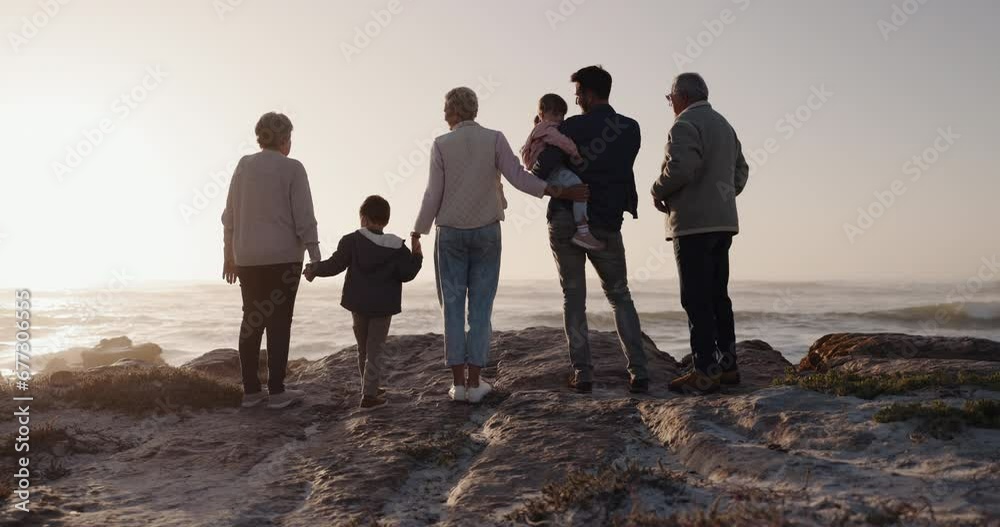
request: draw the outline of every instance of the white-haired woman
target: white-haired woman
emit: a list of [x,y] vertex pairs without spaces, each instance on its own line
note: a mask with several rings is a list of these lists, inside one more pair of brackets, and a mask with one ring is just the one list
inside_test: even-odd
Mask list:
[[[475,120],[478,113],[478,98],[472,89],[461,87],[449,91],[445,97],[444,114],[451,131],[435,139],[432,149],[429,179],[413,232],[413,246],[418,245],[421,234],[429,234],[433,222],[437,225],[434,254],[438,295],[443,309],[446,361],[453,374],[453,384],[448,393],[453,400],[477,403],[493,388],[480,378],[480,371],[486,364],[490,345],[492,308],[498,284],[501,254],[501,232],[499,222],[503,220],[506,204],[500,179],[501,175],[519,190],[536,197],[557,195],[565,199],[584,201],[588,198],[587,187],[582,185],[568,188],[552,187],[525,170],[502,133],[480,126]],[[466,333],[466,299],[468,299],[468,333]]]
[[[303,398],[303,391],[285,389],[284,380],[286,374],[293,310],[303,264],[303,254],[307,249],[312,262],[320,260],[317,227],[307,174],[301,162],[290,158],[292,123],[284,114],[272,112],[262,115],[254,130],[262,151],[242,158],[234,171],[222,220],[224,227],[224,279],[231,284],[239,279],[243,305],[243,314],[239,339],[239,350],[244,390],[243,407],[255,406],[267,399],[270,408],[283,408]],[[261,342],[265,329],[267,334],[268,370],[268,392],[262,392],[258,369]]]

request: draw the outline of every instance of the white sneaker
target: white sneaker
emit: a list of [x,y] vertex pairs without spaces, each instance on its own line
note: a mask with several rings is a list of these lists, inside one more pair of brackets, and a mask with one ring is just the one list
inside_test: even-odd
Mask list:
[[283,392],[270,396],[267,407],[273,409],[279,409],[287,407],[303,399],[305,395],[305,391],[297,390],[287,389]]
[[261,391],[253,394],[244,394],[242,401],[241,406],[245,408],[249,408],[254,407],[258,405],[268,399],[268,393],[265,391]]
[[462,402],[467,402],[467,391],[465,385],[454,385],[449,389],[448,394],[453,401]]
[[468,402],[475,404],[479,403],[486,395],[492,391],[492,386],[488,383],[481,380],[478,386],[467,389]]

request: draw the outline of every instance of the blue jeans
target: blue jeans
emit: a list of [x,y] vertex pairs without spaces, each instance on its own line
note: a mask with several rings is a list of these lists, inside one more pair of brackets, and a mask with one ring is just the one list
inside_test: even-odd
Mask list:
[[[491,321],[493,305],[498,286],[501,256],[501,230],[498,222],[480,228],[462,229],[438,226],[434,254],[437,288],[439,301],[442,306],[445,329],[445,346],[446,362],[449,367],[467,364],[472,366],[485,367],[488,358],[492,330]],[[466,333],[466,298],[468,298],[468,333]]]
[[577,381],[592,382],[593,378],[588,324],[586,314],[586,260],[590,260],[600,279],[601,286],[612,308],[617,331],[626,361],[626,368],[632,380],[648,379],[647,360],[644,348],[640,320],[628,287],[625,251],[621,232],[602,229],[591,229],[595,237],[607,244],[602,251],[584,250],[570,242],[575,230],[572,217],[567,210],[558,210],[549,218],[549,232],[550,244],[557,267],[564,298],[563,308],[565,329],[570,350],[570,357]]
[[[547,180],[550,185],[564,187],[574,186],[582,184],[582,181],[577,174],[565,167],[560,167],[552,172]],[[577,225],[588,222],[587,202],[574,202],[572,207],[574,220]]]

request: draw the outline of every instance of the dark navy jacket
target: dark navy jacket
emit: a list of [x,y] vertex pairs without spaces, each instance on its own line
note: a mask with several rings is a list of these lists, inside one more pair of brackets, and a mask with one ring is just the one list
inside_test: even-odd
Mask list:
[[[620,232],[624,213],[629,212],[637,219],[638,198],[633,167],[640,147],[641,137],[639,124],[634,120],[619,114],[609,105],[603,104],[592,108],[590,112],[568,118],[560,125],[559,130],[575,142],[584,161],[581,165],[573,165],[568,156],[556,147],[550,146],[545,149],[532,169],[533,174],[545,180],[552,171],[562,165],[572,168],[590,188],[590,198],[588,206],[590,226]],[[549,203],[548,218],[552,217],[553,212],[562,209],[571,209],[572,202],[552,198]]]
[[351,312],[371,317],[391,316],[401,312],[401,297],[402,283],[413,280],[422,267],[422,256],[411,253],[398,236],[361,229],[343,237],[331,257],[317,264],[315,270],[317,276],[334,276],[346,270],[347,274],[344,282],[341,305]]

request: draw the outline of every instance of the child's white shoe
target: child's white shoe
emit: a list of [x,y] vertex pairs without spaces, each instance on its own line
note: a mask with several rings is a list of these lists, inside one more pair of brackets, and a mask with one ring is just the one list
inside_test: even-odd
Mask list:
[[492,386],[488,383],[484,381],[480,381],[479,386],[470,388],[467,391],[468,401],[473,404],[478,403],[489,393],[492,391]]
[[448,392],[449,397],[454,401],[461,402],[467,402],[467,391],[465,385],[453,385]]

